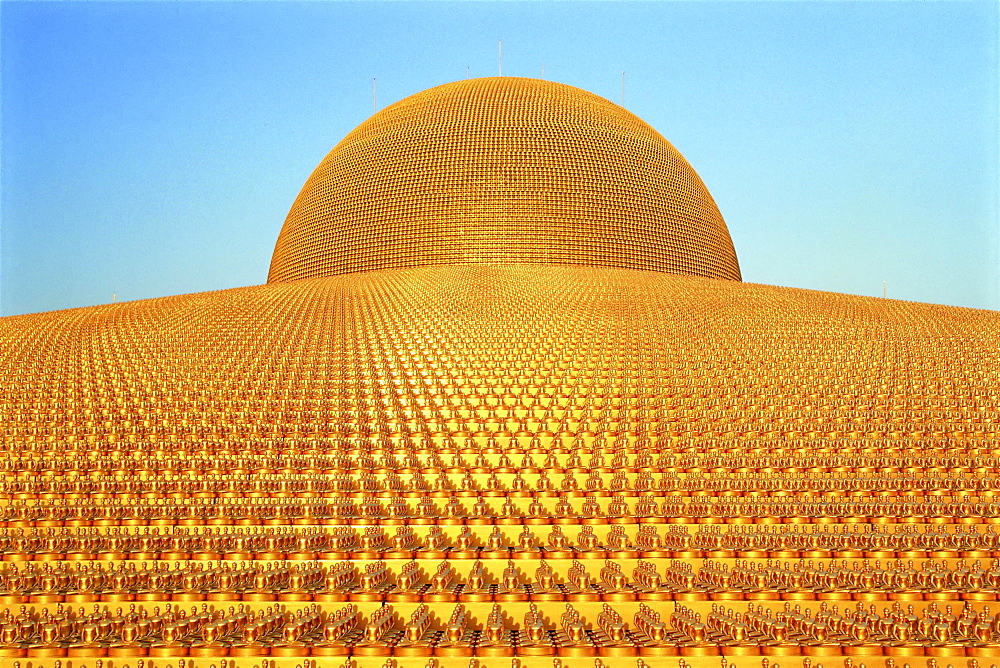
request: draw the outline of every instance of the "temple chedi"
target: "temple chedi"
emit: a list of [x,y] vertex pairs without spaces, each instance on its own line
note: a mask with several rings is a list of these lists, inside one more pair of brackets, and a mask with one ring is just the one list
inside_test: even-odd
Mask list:
[[726,224],[702,180],[677,150],[650,126],[614,103],[566,85],[513,77],[450,83],[415,95],[374,114],[338,144],[309,177],[282,227],[265,285],[0,319],[0,665],[28,667],[304,666],[369,668],[759,666],[987,666],[1000,655],[1000,313],[744,283]]

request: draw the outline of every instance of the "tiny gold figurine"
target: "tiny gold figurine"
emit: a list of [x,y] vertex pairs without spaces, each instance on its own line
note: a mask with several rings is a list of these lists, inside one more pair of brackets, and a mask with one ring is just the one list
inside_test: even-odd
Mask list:
[[487,582],[487,573],[480,560],[477,559],[471,567],[464,586],[458,590],[461,600],[466,601],[475,602],[491,601],[493,597],[493,591],[496,586]]
[[442,656],[472,656],[474,649],[473,641],[474,637],[473,631],[468,627],[470,618],[463,604],[459,603],[455,606],[444,630],[444,634],[434,647],[434,654]]
[[543,559],[536,570],[534,582],[530,584],[531,590],[530,596],[531,600],[540,601],[555,601],[562,600],[565,595],[561,587],[556,583],[555,572],[547,562]]
[[350,651],[350,644],[360,639],[360,632],[359,628],[360,614],[357,608],[353,605],[349,605],[326,617],[324,624],[322,625],[323,639],[312,644],[310,652],[314,656],[346,656]]
[[579,613],[571,604],[567,603],[564,611],[561,615],[558,629],[555,636],[557,651],[560,656],[593,656],[597,654],[597,649],[586,635],[582,619]]
[[494,604],[485,624],[476,649],[476,653],[482,656],[513,656],[515,650],[510,631],[504,619],[504,614],[499,604]]
[[605,602],[597,619],[597,628],[594,633],[593,640],[596,645],[601,656],[633,656],[638,653],[638,649],[633,638],[628,629],[628,625],[617,612]]
[[525,614],[522,629],[518,632],[517,643],[517,653],[526,656],[538,656],[551,655],[555,653],[555,646],[535,603],[531,603],[528,610]]
[[567,573],[567,581],[564,587],[567,599],[571,601],[597,601],[601,599],[601,591],[595,587],[588,572],[585,567],[581,562],[574,560],[571,567]]
[[524,601],[528,600],[528,593],[525,584],[522,580],[522,574],[513,561],[509,560],[506,567],[503,571],[499,582],[496,586],[493,600],[507,602]]
[[359,656],[388,656],[392,655],[394,643],[403,635],[396,627],[396,615],[391,605],[384,605],[371,613],[370,618],[364,628],[364,636],[352,646],[352,651]]
[[392,649],[393,655],[408,656],[430,656],[433,652],[432,641],[434,637],[431,628],[431,615],[429,607],[425,604],[421,604],[413,612],[408,623],[406,624],[404,636],[398,641]]
[[395,588],[388,593],[388,601],[415,602],[421,600],[421,596],[428,588],[423,570],[416,561],[408,561],[398,573]]

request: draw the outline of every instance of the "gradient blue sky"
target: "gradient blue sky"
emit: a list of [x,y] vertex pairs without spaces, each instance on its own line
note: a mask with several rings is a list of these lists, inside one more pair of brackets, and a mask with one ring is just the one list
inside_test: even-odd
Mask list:
[[377,76],[380,107],[436,84],[497,73],[497,38],[503,39],[504,75],[550,78],[620,101],[620,71],[627,71],[626,107],[653,125],[689,159],[714,195],[733,235],[745,281],[877,296],[887,280],[889,297],[980,308],[1000,309],[998,258],[998,6],[996,2],[944,3],[370,3],[0,2],[1,185],[0,314],[10,315],[120,301],[264,283],[274,243],[288,209],[311,170],[342,137],[372,113],[372,78]]

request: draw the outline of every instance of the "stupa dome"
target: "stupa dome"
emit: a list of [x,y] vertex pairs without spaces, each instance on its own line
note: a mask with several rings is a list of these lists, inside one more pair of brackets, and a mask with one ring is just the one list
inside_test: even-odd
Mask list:
[[531,263],[606,266],[736,280],[741,278],[737,258],[724,220],[702,180],[680,153],[652,127],[620,106],[587,91],[544,80],[506,77],[458,81],[420,92],[382,110],[357,127],[328,154],[310,176],[290,210],[275,246],[268,283],[380,269],[455,263]]

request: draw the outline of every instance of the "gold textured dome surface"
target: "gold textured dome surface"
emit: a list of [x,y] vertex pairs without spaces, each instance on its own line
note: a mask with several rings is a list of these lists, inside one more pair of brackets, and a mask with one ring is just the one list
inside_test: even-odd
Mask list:
[[267,282],[275,282],[386,268],[456,263],[542,263],[624,267],[740,281],[738,261],[725,222],[703,182],[682,155],[652,127],[623,108],[589,92],[551,81],[505,77],[460,81],[419,92],[375,114],[344,138],[313,171],[291,209],[278,238]]

